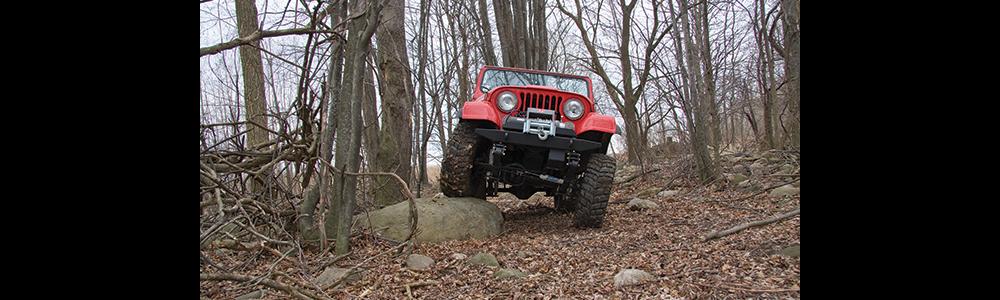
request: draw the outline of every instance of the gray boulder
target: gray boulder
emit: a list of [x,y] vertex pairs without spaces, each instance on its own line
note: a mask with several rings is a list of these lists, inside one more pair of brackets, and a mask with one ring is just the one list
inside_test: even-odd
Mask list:
[[352,274],[348,275],[349,268],[327,267],[320,275],[313,280],[320,288],[325,289],[329,288],[346,276],[347,278],[341,283],[356,281],[360,279],[360,270],[355,270]]
[[[417,207],[418,217],[417,227],[419,231],[414,240],[419,243],[433,243],[454,240],[477,239],[484,239],[501,233],[503,217],[499,208],[494,204],[484,200],[475,198],[422,198],[415,201]],[[404,240],[409,233],[409,211],[408,202],[404,201],[375,211],[369,214],[372,228],[383,237],[397,241]],[[361,220],[362,226],[369,226],[367,220]]]
[[657,203],[650,200],[642,199],[638,198],[634,198],[629,201],[627,205],[630,210],[636,210],[655,209],[659,207]]
[[680,192],[677,190],[663,190],[656,195],[659,197],[672,197],[678,195]]
[[779,187],[774,189],[768,194],[771,196],[777,197],[795,195],[799,194],[800,189],[788,184]]
[[789,164],[786,163],[779,168],[778,174],[794,174],[794,173],[796,169],[793,165]]
[[800,245],[793,245],[782,249],[779,253],[780,255],[790,257],[799,257],[800,253]]
[[495,256],[489,253],[481,252],[474,255],[467,260],[467,264],[472,265],[482,265],[495,267],[499,267],[499,262]]
[[656,277],[642,270],[636,269],[624,269],[617,273],[614,277],[614,283],[616,287],[619,287],[642,284],[656,279]]
[[407,257],[406,264],[407,268],[417,271],[422,271],[430,269],[430,267],[435,261],[430,257],[418,254],[412,254]]
[[498,271],[493,275],[497,279],[518,278],[522,278],[526,276],[525,273],[515,268],[505,268]]
[[755,191],[760,189],[761,187],[757,184],[753,182],[750,180],[745,180],[736,185],[738,187],[745,190]]
[[731,173],[724,173],[723,175],[729,183],[733,184],[737,184],[747,180],[749,178],[748,177],[742,174],[736,173],[735,174]]

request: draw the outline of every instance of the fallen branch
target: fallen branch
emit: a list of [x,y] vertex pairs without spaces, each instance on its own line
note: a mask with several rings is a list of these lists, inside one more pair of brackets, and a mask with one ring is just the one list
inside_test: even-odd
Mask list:
[[765,225],[781,221],[800,214],[800,208],[796,208],[795,210],[763,220],[756,221],[739,225],[726,230],[713,232],[705,237],[703,241],[707,241],[713,239],[725,236],[753,227]]
[[[296,298],[309,300],[312,299],[332,299],[332,298],[321,296],[311,292],[311,291],[301,289],[272,280],[264,278],[265,279],[260,279],[260,284],[272,288],[283,291],[296,297]],[[257,277],[244,275],[227,273],[204,273],[200,275],[200,280],[205,281],[229,281],[244,282],[257,280]]]
[[620,182],[616,183],[616,184],[621,185],[636,179],[647,174],[661,170],[661,168],[657,167],[655,168],[650,168],[650,169],[631,176]]

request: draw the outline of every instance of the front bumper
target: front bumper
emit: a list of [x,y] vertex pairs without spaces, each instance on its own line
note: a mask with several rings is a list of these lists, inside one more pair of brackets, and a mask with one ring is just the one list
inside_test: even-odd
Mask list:
[[499,143],[520,145],[556,149],[567,150],[581,152],[595,150],[601,147],[600,143],[573,137],[549,136],[543,140],[538,135],[514,131],[480,128],[475,130],[476,134],[484,137],[495,143]]

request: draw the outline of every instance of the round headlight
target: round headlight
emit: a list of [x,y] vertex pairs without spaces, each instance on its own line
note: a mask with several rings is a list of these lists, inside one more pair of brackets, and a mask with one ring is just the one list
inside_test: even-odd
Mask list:
[[515,94],[511,92],[502,92],[497,98],[497,105],[502,111],[506,112],[510,112],[515,108],[517,104],[517,100]]
[[583,116],[584,111],[584,107],[582,102],[576,99],[570,99],[564,104],[563,109],[563,115],[572,120],[576,120]]

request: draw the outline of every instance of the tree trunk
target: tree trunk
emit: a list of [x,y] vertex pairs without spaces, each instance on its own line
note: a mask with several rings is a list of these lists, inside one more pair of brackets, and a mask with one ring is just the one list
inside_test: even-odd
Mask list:
[[495,19],[497,30],[499,36],[502,56],[504,66],[511,67],[515,66],[518,61],[517,52],[512,49],[516,49],[515,43],[517,43],[513,34],[513,27],[515,25],[511,11],[511,0],[493,0]]
[[[694,83],[694,87],[690,89],[692,97],[690,101],[693,113],[689,118],[694,120],[689,121],[689,129],[691,133],[692,149],[700,179],[706,182],[715,178],[715,168],[709,151],[707,147],[709,121],[707,112],[709,104],[705,101],[707,92],[703,90],[704,78],[701,73],[700,60],[695,49],[694,41],[688,16],[684,16],[680,18],[684,37],[684,47],[686,51],[687,70],[690,76],[689,83]],[[680,0],[679,4],[683,7],[688,7],[687,0]]]
[[416,177],[417,185],[417,195],[420,196],[422,184],[426,182],[426,172],[425,168],[426,158],[426,148],[421,146],[423,140],[427,138],[429,131],[425,129],[430,127],[428,115],[426,108],[426,96],[427,92],[426,77],[426,73],[428,57],[428,34],[430,10],[430,0],[421,1],[418,43],[418,73],[417,78],[418,84],[417,91],[419,94],[419,100],[418,104],[420,109],[416,111],[420,114],[418,118],[418,123],[415,129],[417,132],[418,142],[415,146],[418,150],[417,154],[415,158],[418,169],[418,173]]
[[635,106],[625,106],[621,112],[625,127],[627,154],[628,161],[630,164],[637,165],[641,164],[641,156],[645,147],[641,140],[642,133],[640,131],[639,118]]
[[704,80],[703,85],[705,92],[705,98],[704,103],[706,104],[709,117],[709,128],[710,144],[714,149],[713,153],[717,158],[720,151],[722,136],[720,125],[721,123],[718,107],[716,103],[716,89],[714,79],[714,73],[711,50],[711,44],[708,20],[709,14],[707,0],[699,5],[696,15],[698,31],[698,41],[701,51],[701,59],[704,71]]
[[539,70],[548,70],[549,47],[548,44],[548,32],[546,22],[545,0],[531,0],[531,12],[532,24],[530,29],[532,34],[530,41],[533,49],[531,53],[531,57],[529,61],[530,67]]
[[[493,48],[492,31],[489,20],[487,4],[486,0],[478,0],[478,5],[480,36],[482,41],[481,46],[482,52],[484,55],[484,59],[487,65],[497,66],[498,64],[495,52]],[[466,31],[462,31],[463,35]]]
[[[394,173],[408,183],[412,181],[412,134],[413,122],[412,118],[413,98],[413,86],[406,46],[404,0],[390,0],[383,11],[383,23],[378,30],[378,54],[381,78],[382,121],[378,159],[375,170]],[[373,179],[377,188],[375,198],[376,207],[394,204],[403,200],[398,185],[393,183],[391,178],[381,176]]]
[[758,67],[760,71],[758,80],[762,90],[762,97],[764,137],[765,142],[764,149],[772,149],[775,147],[773,114],[773,62],[769,61],[770,46],[767,42],[766,31],[767,24],[766,17],[765,0],[760,0],[757,4],[757,16],[759,23],[756,27],[756,33],[758,48],[759,63]]
[[789,128],[790,146],[798,148],[800,144],[800,83],[799,79],[800,73],[800,54],[799,45],[800,41],[799,18],[799,0],[782,0],[784,43],[785,56],[786,96],[789,104],[790,120]]
[[[342,85],[344,46],[342,42],[335,39],[328,69],[326,89],[325,93],[327,97],[322,100],[326,116],[320,136],[320,159],[329,162],[332,158],[332,146],[336,131],[339,114],[335,107]],[[319,163],[319,184],[308,186],[309,176],[308,171],[302,188],[308,188],[303,204],[299,206],[299,230],[305,240],[319,240],[319,235],[314,231],[315,221],[314,214],[320,202],[324,203],[324,206],[329,203],[330,195],[329,191],[330,173]],[[330,23],[332,27],[346,17],[346,1],[338,6],[331,5],[327,8],[331,13]],[[339,10],[340,14],[333,14],[333,10]]]
[[[343,171],[354,173],[358,172],[360,160],[361,120],[361,99],[356,96],[363,95],[363,71],[367,69],[365,57],[371,43],[371,38],[378,23],[380,6],[377,1],[369,0],[364,2],[356,0],[353,3],[354,11],[367,10],[362,17],[352,20],[348,26],[349,32],[346,53],[347,58],[344,63],[344,83],[348,84],[347,88],[341,89],[340,100],[337,104],[338,110],[345,113],[338,121],[337,143],[334,166]],[[345,254],[350,249],[349,245],[350,227],[356,198],[357,178],[353,176],[342,176],[342,174],[331,174],[333,178],[332,209],[328,211],[327,219],[335,222],[326,222],[328,234],[333,233],[336,239],[335,250],[336,254]]]
[[[260,44],[259,40],[254,40],[247,45],[239,46],[239,52],[244,84],[244,99],[247,134],[247,149],[255,149],[269,140],[269,135],[267,130],[268,122],[266,115],[266,106],[263,65],[259,48]],[[238,36],[249,36],[259,30],[258,11],[254,0],[236,0],[236,6]],[[250,191],[255,194],[263,192],[264,186],[257,180],[251,180]],[[261,174],[266,176],[269,172],[266,170]]]
[[377,110],[376,96],[373,71],[366,67],[362,72],[364,78],[362,83],[364,84],[362,101],[363,135],[365,154],[365,160],[372,169],[375,169],[376,162],[379,161],[378,156],[380,137],[379,138],[380,129]]

